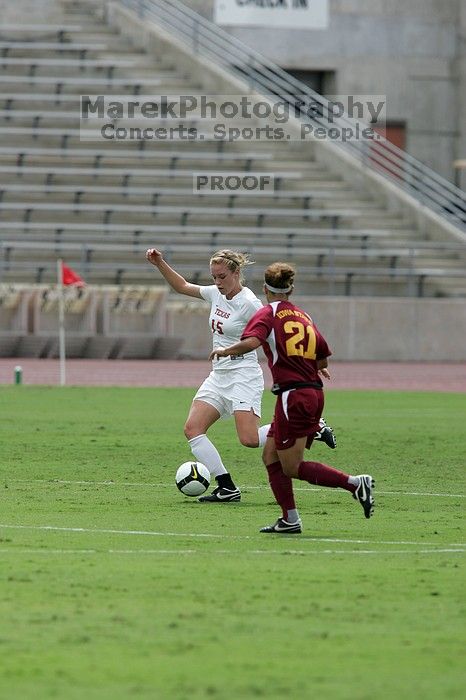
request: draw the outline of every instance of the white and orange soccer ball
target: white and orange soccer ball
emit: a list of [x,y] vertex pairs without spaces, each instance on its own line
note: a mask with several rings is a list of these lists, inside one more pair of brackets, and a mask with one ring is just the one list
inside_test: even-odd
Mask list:
[[210,475],[209,471],[205,465],[196,461],[189,461],[180,465],[176,473],[175,481],[178,489],[185,495],[195,497],[204,493],[210,485]]

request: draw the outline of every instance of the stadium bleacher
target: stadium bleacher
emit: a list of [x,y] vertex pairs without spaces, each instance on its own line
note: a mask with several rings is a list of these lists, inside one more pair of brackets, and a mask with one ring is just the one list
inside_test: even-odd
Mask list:
[[[79,129],[79,95],[104,90],[109,95],[197,91],[201,86],[163,52],[147,51],[133,45],[86,5],[86,13],[73,14],[71,5],[64,4],[62,24],[46,25],[3,25],[0,29],[0,221],[2,236],[0,251],[0,280],[5,284],[54,284],[56,256],[66,257],[90,283],[118,285],[153,282],[153,271],[144,263],[144,249],[157,243],[179,271],[200,282],[209,282],[208,257],[220,246],[248,250],[258,265],[249,274],[248,282],[258,292],[263,265],[281,257],[298,263],[300,270],[299,293],[433,296],[443,295],[462,296],[466,291],[464,246],[458,241],[434,241],[407,208],[391,208],[358,179],[353,183],[312,156],[312,145],[304,151],[298,143],[195,141],[104,141],[93,122]],[[224,192],[211,195],[193,190],[193,173],[200,172],[229,174],[268,173],[275,178],[274,192]],[[82,344],[79,337],[69,351],[78,355],[95,352],[108,357],[138,354],[129,337],[118,344],[95,340],[90,332]],[[15,334],[9,348],[47,355],[57,353],[52,336],[29,343]],[[210,122],[195,115],[183,121],[209,132]],[[141,335],[141,352],[153,357],[157,345]]]

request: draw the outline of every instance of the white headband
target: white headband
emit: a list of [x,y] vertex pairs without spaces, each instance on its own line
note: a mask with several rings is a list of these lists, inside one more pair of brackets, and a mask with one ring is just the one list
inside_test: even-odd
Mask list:
[[266,282],[264,282],[266,288],[270,291],[277,294],[285,294],[291,292],[293,288],[293,285],[288,286],[290,287],[284,288],[277,288],[270,285]]

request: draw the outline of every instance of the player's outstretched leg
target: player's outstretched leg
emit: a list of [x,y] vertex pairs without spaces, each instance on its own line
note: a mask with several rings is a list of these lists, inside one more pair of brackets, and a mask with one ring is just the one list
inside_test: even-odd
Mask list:
[[325,420],[322,417],[319,422],[319,429],[315,435],[314,438],[315,441],[323,441],[330,449],[335,449],[337,445],[337,442],[335,434],[332,428],[328,426]]
[[364,511],[365,518],[369,518],[373,515],[375,503],[373,492],[375,484],[374,478],[367,474],[352,476],[323,463],[304,461],[300,463],[298,470],[298,478],[312,484],[332,488],[341,488],[351,492],[353,496],[361,505]]

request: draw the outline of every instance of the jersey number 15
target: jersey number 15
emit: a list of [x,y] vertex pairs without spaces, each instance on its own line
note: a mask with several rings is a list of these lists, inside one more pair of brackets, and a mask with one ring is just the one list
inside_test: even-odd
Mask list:
[[211,323],[212,331],[213,333],[217,332],[217,333],[222,335],[224,334],[223,329],[223,322],[215,319],[212,319]]

